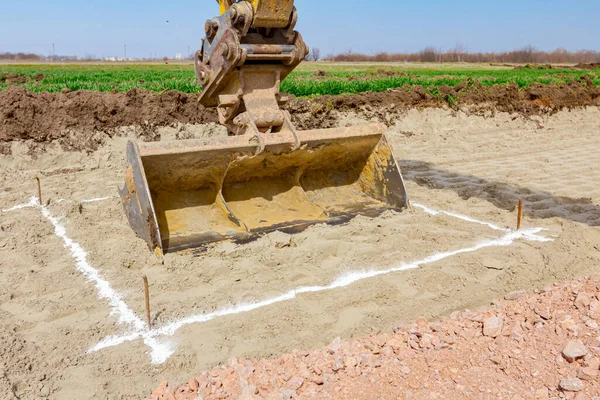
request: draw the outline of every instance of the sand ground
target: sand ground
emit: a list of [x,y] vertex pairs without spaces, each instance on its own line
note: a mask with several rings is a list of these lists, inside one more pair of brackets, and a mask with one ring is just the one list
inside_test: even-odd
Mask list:
[[[542,288],[545,284],[598,271],[600,264],[600,135],[600,108],[591,108],[542,117],[527,118],[501,113],[484,117],[442,109],[411,110],[400,117],[388,130],[405,178],[412,202],[459,213],[512,228],[516,221],[515,207],[520,197],[525,201],[525,227],[546,227],[544,235],[556,240],[546,243],[519,240],[509,247],[492,247],[452,257],[415,269],[378,276],[328,291],[300,294],[294,299],[246,312],[181,327],[173,336],[157,338],[175,352],[163,364],[152,364],[149,349],[140,338],[90,353],[85,352],[107,336],[125,334],[130,327],[120,323],[106,300],[99,300],[97,288],[80,274],[70,253],[38,207],[0,213],[0,283],[7,289],[0,292],[2,360],[0,375],[0,391],[23,399],[45,397],[56,399],[91,398],[137,398],[147,395],[163,378],[175,383],[187,380],[190,374],[236,357],[272,357],[291,350],[326,346],[334,337],[350,338],[391,331],[393,325],[422,316],[432,319],[459,309],[483,307],[495,297],[517,289]],[[276,232],[246,245],[220,244],[202,257],[167,255],[162,265],[129,228],[115,190],[123,182],[125,137],[115,138],[93,153],[65,153],[56,147],[41,155],[28,154],[26,145],[14,143],[11,156],[0,157],[0,210],[28,201],[36,192],[34,176],[41,175],[46,208],[65,227],[67,235],[87,251],[87,260],[116,291],[141,320],[145,318],[141,275],[149,276],[155,327],[161,327],[188,316],[278,296],[298,286],[327,285],[346,272],[367,269],[384,270],[440,252],[456,250],[502,236],[497,230],[442,215],[430,216],[418,208],[398,214],[389,212],[376,219],[358,218],[346,225],[334,227],[320,225],[293,236]],[[186,126],[186,137],[220,133],[214,126]],[[361,123],[360,115],[339,115],[340,126]],[[163,129],[163,139],[174,138],[175,130]],[[107,198],[93,203],[80,201]]]

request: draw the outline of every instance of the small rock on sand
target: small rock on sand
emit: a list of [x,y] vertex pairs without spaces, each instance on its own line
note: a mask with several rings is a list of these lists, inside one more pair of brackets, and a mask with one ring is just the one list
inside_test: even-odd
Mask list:
[[583,368],[578,371],[577,378],[578,378],[585,381],[593,381],[597,379],[600,372],[596,369],[588,367],[584,367],[586,368]]
[[349,356],[344,359],[344,363],[347,368],[355,367],[358,363],[357,359],[354,357]]
[[297,390],[302,386],[304,382],[304,378],[297,376],[295,376],[288,381],[287,386],[289,389],[293,390]]
[[559,386],[561,390],[572,392],[578,392],[584,389],[583,383],[580,379],[576,378],[565,378],[560,381]]
[[562,351],[563,356],[570,364],[576,360],[585,356],[588,351],[586,346],[579,341],[569,341],[565,347]]
[[339,350],[341,343],[341,339],[340,337],[336,337],[327,348],[329,353],[333,355],[334,354]]
[[195,377],[191,377],[188,382],[188,386],[190,389],[191,390],[195,392],[197,391],[199,386],[197,381]]
[[40,396],[43,397],[48,397],[50,393],[50,388],[47,386],[43,386],[40,391]]
[[526,295],[526,291],[522,290],[518,291],[514,291],[509,293],[504,296],[505,300],[512,301],[516,300]]
[[551,318],[551,313],[549,308],[535,308],[534,312],[540,317],[544,320],[550,320]]
[[495,338],[501,335],[503,326],[503,322],[502,318],[496,317],[491,317],[484,320],[483,331],[483,335]]
[[332,369],[335,373],[336,372],[343,369],[345,365],[344,364],[342,357],[338,355],[336,355],[334,359],[335,359],[334,366],[333,364]]
[[591,298],[590,297],[587,293],[583,292],[578,294],[576,299],[575,302],[576,307],[581,311],[582,311],[586,310],[589,306],[591,302]]
[[388,346],[395,350],[397,350],[403,347],[404,345],[404,343],[400,340],[396,338],[391,338],[393,339],[388,340],[386,344]]

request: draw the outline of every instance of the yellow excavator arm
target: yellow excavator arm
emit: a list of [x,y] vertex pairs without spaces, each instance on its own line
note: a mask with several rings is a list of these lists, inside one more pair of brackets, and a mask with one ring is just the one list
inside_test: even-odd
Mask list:
[[295,28],[298,16],[293,0],[218,0],[222,14],[205,21],[205,37],[195,57],[195,72],[203,89],[198,102],[207,107],[216,107],[220,123],[227,128],[229,136],[169,142],[129,143],[127,149],[128,168],[121,196],[125,211],[132,227],[156,254],[201,248],[221,240],[247,241],[276,230],[292,233],[300,231],[313,224],[323,223],[340,224],[357,215],[375,216],[387,210],[399,210],[407,206],[406,190],[391,147],[380,124],[302,131],[296,129],[289,113],[284,107],[291,97],[280,91],[280,84],[310,51]]
[[[254,20],[252,24],[253,27],[266,28],[285,28],[289,23],[293,10],[294,4],[294,0],[243,0],[250,4],[251,4],[254,11]],[[233,0],[217,0],[220,6],[220,15],[224,14],[231,6],[233,4]]]
[[228,10],[232,3],[232,0],[217,0],[220,6],[220,13],[221,15],[225,13]]

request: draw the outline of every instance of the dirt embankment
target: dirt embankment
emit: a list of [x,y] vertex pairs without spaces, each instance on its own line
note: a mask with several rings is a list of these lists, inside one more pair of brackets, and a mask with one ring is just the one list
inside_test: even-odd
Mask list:
[[574,66],[575,69],[589,70],[600,69],[600,63],[580,63]]
[[[102,132],[109,136],[115,128],[134,125],[142,128],[142,135],[151,140],[157,127],[183,123],[199,124],[217,121],[216,110],[206,109],[198,103],[198,96],[186,94],[176,91],[169,91],[159,94],[134,89],[124,93],[107,93],[84,91],[57,93],[33,93],[17,87],[12,87],[0,94],[0,143],[16,140],[32,140],[36,142],[49,142],[60,138],[65,147],[74,150],[95,149],[102,139],[90,135],[95,132]],[[77,130],[78,134],[74,136],[69,131]]]
[[[95,149],[105,138],[113,135],[115,128],[126,126],[140,126],[140,136],[146,140],[157,140],[157,127],[174,125],[180,123],[202,124],[217,121],[216,110],[204,108],[198,101],[198,95],[171,91],[158,94],[136,89],[123,93],[106,93],[82,91],[58,93],[32,93],[16,86],[0,93],[0,153],[9,153],[11,141],[18,140],[30,140],[37,144],[58,140],[65,148],[74,150]],[[379,93],[370,92],[352,95],[326,96],[310,99],[295,99],[287,107],[291,112],[295,124],[301,129],[326,128],[335,124],[337,112],[357,111],[362,117],[378,119],[385,123],[389,118],[411,108],[440,107],[468,107],[475,112],[500,111],[530,115],[535,114],[551,114],[561,109],[600,105],[600,87],[593,85],[588,76],[579,81],[564,87],[552,85],[533,84],[524,90],[513,84],[487,87],[474,80],[462,83],[454,87],[439,86],[436,95],[421,86],[408,86]]]
[[554,113],[562,109],[570,109],[588,106],[600,105],[600,87],[592,85],[588,77],[584,77],[580,82],[571,82],[567,87],[560,87],[535,83],[525,89],[521,89],[515,84],[490,86],[484,86],[475,81],[469,81],[453,87],[447,86],[439,86],[439,95],[435,96],[420,86],[407,86],[378,93],[370,92],[345,96],[327,96],[311,99],[296,99],[290,106],[295,123],[303,129],[326,128],[334,125],[337,121],[336,114],[340,112],[357,112],[361,117],[377,119],[384,123],[407,109],[433,107],[448,107],[457,108],[466,106],[475,114],[486,114],[490,111],[497,112],[519,113],[528,116]]
[[550,70],[554,69],[569,70],[589,70],[600,69],[600,63],[579,63],[575,65],[555,65],[547,63],[548,64],[535,64],[537,63],[521,65],[507,64],[501,64],[491,63],[490,66],[512,67],[516,70],[530,69],[535,70]]

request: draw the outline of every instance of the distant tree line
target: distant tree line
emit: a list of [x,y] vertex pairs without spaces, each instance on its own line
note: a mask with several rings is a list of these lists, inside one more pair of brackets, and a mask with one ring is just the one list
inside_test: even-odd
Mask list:
[[[331,54],[323,58],[324,60],[342,62],[437,62],[496,63],[535,63],[539,64],[576,63],[600,63],[600,51],[586,50],[574,51],[572,52],[562,48],[549,52],[539,50],[531,46],[527,46],[522,49],[499,53],[493,52],[469,52],[463,44],[458,43],[455,47],[446,51],[432,47],[428,47],[416,53],[394,53],[382,52],[371,55],[354,52],[350,50],[338,55]],[[0,54],[0,60],[49,61],[74,60],[85,60],[89,61],[99,59],[93,54],[86,54],[84,58],[60,55],[45,56],[37,54],[20,52],[16,53],[5,52]],[[319,48],[313,48],[306,58],[307,61],[318,61],[322,58]]]
[[52,60],[56,61],[65,60],[78,60],[78,56],[67,56],[61,55],[43,56],[38,54],[30,53],[25,53],[21,52],[15,53],[5,52],[0,54],[0,60],[12,60],[17,61],[21,60],[28,61],[45,61]]
[[[22,53],[24,52],[13,53],[5,52],[0,54],[0,60],[12,60],[17,61],[21,60],[26,61],[103,61],[101,60],[109,61],[144,60],[162,60],[166,61],[170,59],[169,57],[161,56],[157,55],[149,58],[135,58],[131,59],[129,58],[125,59],[118,57],[99,57],[95,54],[86,52],[84,56],[64,55],[51,55],[47,56],[31,53]],[[194,55],[190,55],[185,59],[192,59]],[[317,51],[317,58],[319,54]]]
[[372,55],[357,53],[350,50],[344,53],[335,55],[328,55],[325,59],[330,61],[347,62],[454,62],[481,63],[532,63],[543,64],[548,63],[552,64],[559,63],[600,63],[600,51],[584,50],[571,52],[561,47],[551,52],[541,51],[531,46],[527,46],[521,49],[507,52],[469,52],[463,44],[457,44],[455,48],[445,51],[432,47],[428,47],[416,53],[391,53],[383,52]]
[[6,52],[4,53],[0,53],[0,60],[43,60],[46,58],[45,57],[32,53],[21,53],[23,52],[15,53],[10,53]]

